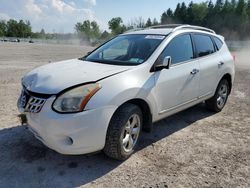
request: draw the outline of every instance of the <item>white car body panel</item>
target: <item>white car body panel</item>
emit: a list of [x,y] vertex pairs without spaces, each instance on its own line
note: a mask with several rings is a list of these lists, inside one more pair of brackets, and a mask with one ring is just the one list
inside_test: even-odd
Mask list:
[[[152,115],[152,121],[154,122],[192,106],[212,97],[220,80],[226,74],[230,74],[233,83],[234,77],[234,64],[233,59],[225,43],[220,50],[214,54],[173,65],[169,69],[165,69],[155,72],[150,71],[156,60],[169,42],[175,37],[180,34],[187,33],[203,33],[223,39],[222,37],[212,33],[190,29],[179,30],[173,33],[168,29],[161,29],[157,30],[151,29],[150,30],[138,31],[127,34],[155,34],[169,34],[158,47],[147,61],[140,65],[136,66],[121,66],[87,62],[76,59],[46,65],[38,68],[25,75],[22,81],[24,86],[31,92],[45,94],[56,94],[47,99],[40,113],[26,113],[29,126],[36,137],[49,147],[60,153],[67,154],[81,154],[93,152],[103,149],[105,142],[107,129],[110,121],[117,108],[126,102],[131,100],[138,99],[145,101],[148,105]],[[98,80],[101,88],[88,102],[83,112],[68,114],[61,114],[52,110],[52,105],[58,93],[70,87],[81,84],[94,82]],[[194,75],[189,73],[194,69],[199,69],[198,73]],[[69,137],[73,139],[73,144],[68,143]],[[221,61],[224,65],[219,65]]]
[[101,64],[99,63],[87,62],[76,59],[69,60],[55,63],[48,64],[40,67],[33,70],[23,77],[23,82],[26,86],[26,88],[34,92],[41,93],[52,94],[56,94],[66,88],[70,87],[87,82],[96,81],[103,78],[129,69],[129,67],[125,66],[120,66]]
[[[37,138],[50,148],[60,153],[65,154],[78,154],[89,153],[94,152],[100,150],[104,147],[106,136],[107,127],[111,117],[117,108],[113,106],[108,106],[108,107],[90,110],[75,114],[59,114],[51,110],[51,106],[55,98],[56,97],[51,97],[46,103],[43,107],[43,109],[38,113],[27,114],[27,118],[29,123],[28,127],[34,134]],[[68,141],[69,137],[73,139],[74,143],[72,144]]]
[[199,62],[196,60],[177,65],[174,65],[170,67],[171,68],[167,70],[167,69],[160,71],[155,74],[155,78],[156,82],[155,87],[156,91],[155,92],[157,96],[158,110],[159,113],[170,110],[176,106],[178,106],[187,102],[195,100],[198,96],[199,86],[199,82],[200,72],[195,75],[190,74],[190,72],[194,69],[199,69]]

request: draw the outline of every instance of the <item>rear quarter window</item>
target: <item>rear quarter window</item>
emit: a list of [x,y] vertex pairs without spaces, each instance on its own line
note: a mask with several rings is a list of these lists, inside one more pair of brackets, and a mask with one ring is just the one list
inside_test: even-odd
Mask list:
[[214,53],[215,51],[214,45],[209,35],[197,34],[193,34],[192,36],[195,44],[197,56],[200,57],[201,57]]
[[223,43],[219,38],[215,37],[213,37],[215,43],[218,51],[219,50],[220,50],[223,45]]

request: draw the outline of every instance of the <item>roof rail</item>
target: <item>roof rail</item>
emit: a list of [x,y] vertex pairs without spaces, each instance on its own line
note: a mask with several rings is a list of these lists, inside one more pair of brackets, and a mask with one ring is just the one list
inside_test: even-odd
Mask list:
[[164,25],[157,25],[149,27],[150,28],[155,29],[168,28],[175,28],[183,25],[181,24],[168,24]]
[[165,25],[160,25],[149,27],[154,29],[167,28],[173,28],[173,31],[171,32],[174,32],[178,30],[185,29],[192,29],[206,31],[211,33],[215,33],[215,31],[204,27],[198,26],[189,25],[185,24],[186,25],[180,24],[169,24]]
[[185,29],[192,29],[206,31],[212,33],[216,34],[215,33],[215,31],[204,27],[199,26],[187,25],[181,25],[179,26],[174,28],[172,32],[174,32],[178,30]]

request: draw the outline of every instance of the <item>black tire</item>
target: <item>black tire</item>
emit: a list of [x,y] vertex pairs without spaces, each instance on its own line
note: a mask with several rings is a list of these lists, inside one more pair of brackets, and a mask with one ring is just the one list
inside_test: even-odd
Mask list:
[[[127,103],[129,104],[125,104],[118,109],[115,113],[111,119],[107,132],[105,145],[104,150],[103,150],[106,155],[112,158],[119,160],[125,160],[131,156],[138,143],[138,138],[141,131],[142,125],[142,113],[139,107],[133,104]],[[128,126],[127,122],[128,123],[132,117],[138,119],[139,116],[140,125],[138,129],[137,129],[139,132],[136,140],[134,144],[134,145],[130,151],[126,151],[124,148],[123,140],[125,139],[124,136],[127,136],[128,133],[126,131]],[[129,140],[128,143],[129,145]]]
[[[227,101],[229,93],[230,93],[230,89],[228,81],[226,79],[222,79],[219,83],[216,90],[215,95],[211,98],[205,101],[206,105],[208,109],[214,112],[220,112],[224,107]],[[220,96],[222,98],[220,93],[222,88],[222,87],[226,87],[225,96],[223,100],[224,101],[223,104],[218,101]]]

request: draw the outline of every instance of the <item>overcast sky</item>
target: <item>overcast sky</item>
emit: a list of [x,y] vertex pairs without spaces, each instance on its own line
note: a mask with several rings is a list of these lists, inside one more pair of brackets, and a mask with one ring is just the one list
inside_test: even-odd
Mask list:
[[[0,19],[9,20],[7,19],[13,18],[19,20],[19,19],[30,20],[34,32],[35,31],[40,31],[43,27],[46,32],[58,32],[63,33],[74,32],[74,27],[75,23],[85,20],[96,20],[102,30],[108,29],[107,23],[111,18],[121,16],[126,25],[131,19],[141,17],[146,21],[148,17],[160,19],[160,15],[169,8],[175,9],[177,3],[184,0],[0,0]],[[202,0],[193,0],[193,2],[202,2]],[[190,2],[186,0],[186,5]]]

